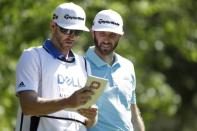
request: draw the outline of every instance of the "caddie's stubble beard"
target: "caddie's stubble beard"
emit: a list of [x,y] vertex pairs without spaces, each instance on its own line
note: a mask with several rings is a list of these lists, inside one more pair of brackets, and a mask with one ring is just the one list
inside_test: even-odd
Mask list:
[[[113,53],[113,52],[116,48],[118,46],[118,42],[120,41],[116,41],[116,43],[112,44],[111,43],[109,44],[114,45],[111,50],[105,50],[104,48],[104,51],[98,43],[98,41],[96,37],[94,37],[94,40],[95,46],[101,54],[105,55],[109,55],[109,54]],[[101,42],[101,44],[102,44],[102,43]]]
[[[64,38],[62,37],[61,36],[60,31],[59,33],[56,29],[56,31],[54,35],[55,39],[57,43],[56,44],[56,48],[57,48],[62,52],[68,52],[70,49],[71,48],[73,47],[67,47],[67,44],[63,42],[67,40],[62,39]],[[73,46],[73,45],[72,44],[72,46]]]
[[58,31],[57,32],[57,28],[56,27],[55,34],[54,32],[53,36],[55,40],[55,44],[54,42],[56,48],[60,50],[61,50],[62,46],[61,38]]

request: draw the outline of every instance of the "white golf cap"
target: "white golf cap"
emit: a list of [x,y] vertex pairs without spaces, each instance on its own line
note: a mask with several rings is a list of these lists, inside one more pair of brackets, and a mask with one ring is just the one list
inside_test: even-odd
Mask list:
[[108,10],[103,10],[97,13],[97,14],[94,19],[92,27],[93,32],[94,31],[104,31],[116,33],[122,35],[124,34],[123,27],[123,21],[120,15],[116,12],[110,9]]
[[59,25],[61,27],[66,29],[79,30],[85,31],[89,31],[90,30],[86,27],[85,23],[86,19],[86,15],[84,10],[79,6],[71,2],[69,3],[64,3],[59,5],[55,10],[53,16],[53,21]]

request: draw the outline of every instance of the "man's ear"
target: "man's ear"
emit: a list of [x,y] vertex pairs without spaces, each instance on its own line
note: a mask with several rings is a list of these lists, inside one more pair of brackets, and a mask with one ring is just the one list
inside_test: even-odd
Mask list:
[[50,24],[50,28],[53,33],[54,30],[56,25],[54,24],[57,24],[53,21],[51,21]]
[[55,22],[53,21],[51,21],[50,26],[51,30],[53,28],[54,30],[55,26]]

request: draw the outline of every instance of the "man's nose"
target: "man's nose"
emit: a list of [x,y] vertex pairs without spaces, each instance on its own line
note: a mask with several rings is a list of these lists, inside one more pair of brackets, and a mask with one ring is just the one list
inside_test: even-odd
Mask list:
[[110,40],[107,38],[106,37],[103,41],[103,43],[108,44],[110,43]]
[[73,40],[76,36],[73,32],[72,34],[67,35],[67,37]]

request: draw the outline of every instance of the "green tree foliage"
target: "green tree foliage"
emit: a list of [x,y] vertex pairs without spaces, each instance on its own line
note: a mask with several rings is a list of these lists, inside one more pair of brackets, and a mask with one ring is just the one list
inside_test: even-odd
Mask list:
[[[117,52],[134,62],[137,78],[137,96],[138,104],[140,108],[146,125],[147,131],[172,131],[176,130],[183,131],[192,131],[197,130],[197,112],[197,53],[197,0],[191,0],[129,0],[74,0],[72,1],[80,5],[86,10],[87,16],[87,25],[91,28],[92,21],[96,13],[102,9],[110,8],[119,12],[122,16],[124,20],[124,27],[125,33],[118,46]],[[9,131],[13,129],[15,125],[18,102],[15,93],[15,68],[20,55],[24,49],[33,46],[41,45],[44,40],[50,36],[50,30],[49,26],[53,10],[59,3],[66,2],[62,0],[57,1],[49,0],[37,0],[33,1],[29,0],[0,0],[0,12],[1,16],[0,21],[0,119],[0,130],[5,131]],[[84,33],[76,44],[75,51],[81,54],[92,44],[91,33]]]

